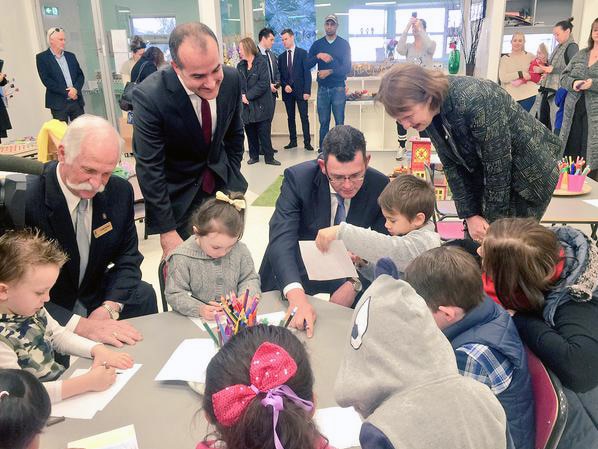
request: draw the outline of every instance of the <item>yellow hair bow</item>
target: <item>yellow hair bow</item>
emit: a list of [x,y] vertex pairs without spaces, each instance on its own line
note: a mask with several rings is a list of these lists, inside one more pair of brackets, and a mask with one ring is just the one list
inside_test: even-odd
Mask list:
[[217,191],[216,194],[216,199],[227,203],[230,204],[235,207],[237,211],[240,211],[246,208],[246,201],[243,199],[237,199],[233,200],[227,195],[221,191]]

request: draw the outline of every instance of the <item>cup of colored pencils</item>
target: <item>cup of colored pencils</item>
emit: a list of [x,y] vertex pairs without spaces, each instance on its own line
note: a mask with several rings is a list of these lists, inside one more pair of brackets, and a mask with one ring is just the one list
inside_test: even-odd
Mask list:
[[[219,347],[226,343],[231,337],[239,332],[243,328],[256,325],[257,311],[260,299],[258,295],[254,295],[253,297],[249,298],[249,290],[246,290],[244,295],[238,297],[234,292],[215,300],[222,306],[222,312],[215,314],[216,328],[216,335],[210,330],[208,331]],[[210,326],[205,326],[208,330]]]

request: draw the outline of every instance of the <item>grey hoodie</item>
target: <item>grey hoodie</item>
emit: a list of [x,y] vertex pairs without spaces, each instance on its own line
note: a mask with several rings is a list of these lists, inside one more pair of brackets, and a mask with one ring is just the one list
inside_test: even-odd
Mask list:
[[396,280],[385,274],[376,279],[364,293],[354,312],[352,329],[346,340],[344,354],[335,385],[336,400],[340,406],[354,406],[365,420],[360,434],[361,448],[430,449],[506,449],[506,416],[499,402],[487,386],[459,375],[453,351],[450,344],[439,329],[424,301],[407,282]]

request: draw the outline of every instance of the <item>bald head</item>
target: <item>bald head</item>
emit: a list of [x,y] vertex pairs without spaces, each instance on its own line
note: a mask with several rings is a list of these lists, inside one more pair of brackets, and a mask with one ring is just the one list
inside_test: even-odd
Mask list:
[[200,22],[192,22],[179,25],[171,32],[169,39],[169,47],[172,59],[172,61],[180,68],[184,68],[179,54],[179,48],[185,40],[198,50],[202,52],[206,52],[210,41],[216,42],[216,48],[218,48],[218,41],[213,31],[206,25]]

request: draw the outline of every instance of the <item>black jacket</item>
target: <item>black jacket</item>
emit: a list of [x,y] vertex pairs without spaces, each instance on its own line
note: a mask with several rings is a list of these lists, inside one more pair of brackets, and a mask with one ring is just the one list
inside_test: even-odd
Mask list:
[[141,57],[136,63],[133,67],[131,71],[131,81],[138,83],[140,83],[153,73],[157,71],[156,66],[152,60],[145,58]]
[[92,231],[109,222],[113,229],[96,238],[92,232],[89,260],[84,277],[79,287],[79,255],[74,227],[66,201],[57,180],[57,161],[46,163],[41,176],[27,175],[26,208],[25,222],[27,226],[40,229],[47,237],[56,240],[69,257],[50,293],[51,303],[61,307],[49,307],[52,316],[63,325],[72,317],[73,306],[78,298],[91,311],[100,306],[103,301],[107,299],[126,304],[142,299],[133,294],[137,288],[141,279],[140,267],[143,257],[138,250],[138,239],[134,222],[133,193],[131,185],[123,179],[112,176],[107,184],[104,192],[96,194],[93,199]]
[[243,60],[236,66],[240,74],[241,93],[246,95],[249,104],[243,104],[242,117],[243,123],[256,123],[271,119],[274,111],[274,99],[270,87],[270,78],[268,64],[266,58],[256,54],[250,71],[248,67],[247,61]]
[[247,183],[240,170],[243,153],[244,136],[240,114],[240,88],[238,71],[224,66],[224,76],[217,99],[217,125],[210,144],[206,144],[199,121],[190,99],[173,69],[169,67],[150,76],[134,90],[133,101],[135,115],[133,140],[137,171],[145,201],[148,230],[150,234],[163,233],[176,229],[183,225],[188,214],[197,207],[206,196],[201,187],[202,174],[206,166],[215,174],[216,190],[246,191]]
[[[68,97],[66,83],[64,76],[54,55],[49,48],[47,50],[36,55],[36,63],[39,76],[46,89],[45,100],[45,107],[52,109],[62,109],[66,107]],[[78,92],[78,102],[83,108],[84,104],[82,89],[85,79],[76,57],[73,53],[64,50],[64,56],[66,59],[73,86]]]

